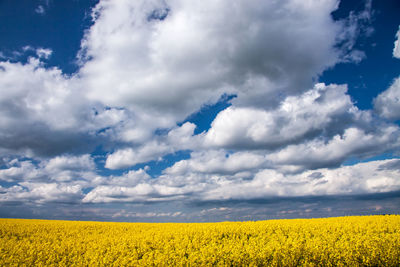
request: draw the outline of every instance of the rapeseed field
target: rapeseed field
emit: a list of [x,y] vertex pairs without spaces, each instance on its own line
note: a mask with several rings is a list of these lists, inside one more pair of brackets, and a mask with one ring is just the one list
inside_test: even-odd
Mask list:
[[0,266],[300,266],[400,266],[400,215],[387,215],[385,216],[370,216],[311,219],[279,220],[247,222],[197,223],[120,223],[7,219],[0,219]]

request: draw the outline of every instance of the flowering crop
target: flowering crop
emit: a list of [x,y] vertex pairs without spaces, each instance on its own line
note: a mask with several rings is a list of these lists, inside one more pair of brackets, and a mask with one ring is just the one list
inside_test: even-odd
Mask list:
[[396,215],[385,216],[373,216],[314,219],[279,220],[248,222],[198,223],[119,223],[6,219],[0,219],[0,266],[20,265],[33,266],[69,266],[74,265],[83,266],[155,266],[205,266],[211,265],[224,266],[295,266],[299,265],[312,266],[400,266],[400,216]]

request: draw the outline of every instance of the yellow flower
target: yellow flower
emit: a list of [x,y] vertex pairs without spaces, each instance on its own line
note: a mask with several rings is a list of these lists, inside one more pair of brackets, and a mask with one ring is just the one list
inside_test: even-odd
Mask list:
[[0,219],[0,266],[149,266],[208,266],[212,265],[221,266],[341,266],[400,266],[400,215],[375,216],[316,219],[278,220],[251,222],[240,222],[177,224],[74,222],[35,220]]

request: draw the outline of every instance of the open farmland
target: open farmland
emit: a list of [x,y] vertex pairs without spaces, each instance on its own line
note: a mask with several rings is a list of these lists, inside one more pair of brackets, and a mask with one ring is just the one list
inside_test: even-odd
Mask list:
[[345,217],[333,218],[259,221],[254,222],[190,223],[122,223],[4,219],[0,220],[0,266],[19,265],[69,265],[87,266],[156,265],[160,266],[183,265],[198,266],[202,265],[233,266],[243,265],[262,266],[295,266],[299,265],[316,266],[400,266],[400,216],[396,215],[380,216]]

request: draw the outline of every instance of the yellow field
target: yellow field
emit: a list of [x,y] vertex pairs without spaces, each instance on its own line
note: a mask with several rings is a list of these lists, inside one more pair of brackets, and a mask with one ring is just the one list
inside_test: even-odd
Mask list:
[[100,266],[147,265],[168,266],[179,265],[202,266],[206,265],[229,266],[247,265],[256,266],[295,266],[299,265],[314,266],[400,266],[400,215],[385,216],[343,217],[338,218],[316,219],[281,220],[249,222],[199,223],[184,224],[179,223],[117,223],[0,219],[0,266],[18,265],[41,266],[58,265],[69,266],[73,265]]

